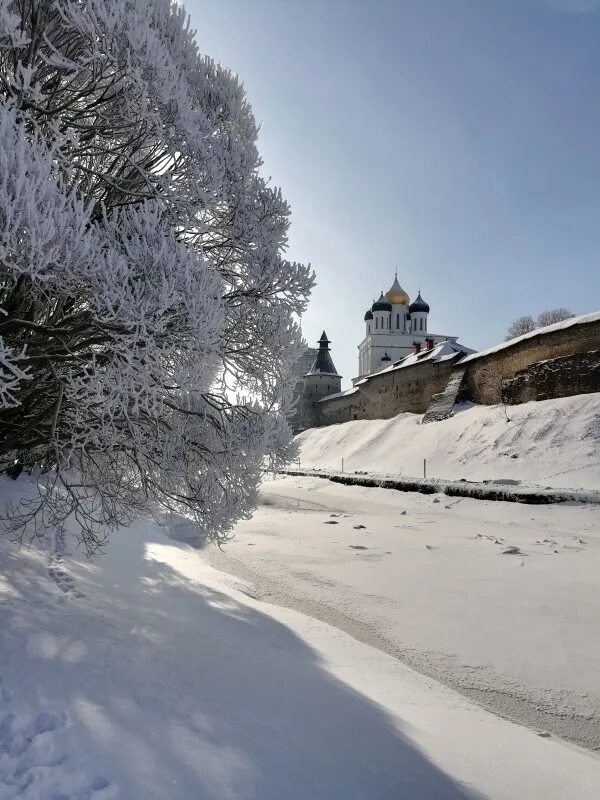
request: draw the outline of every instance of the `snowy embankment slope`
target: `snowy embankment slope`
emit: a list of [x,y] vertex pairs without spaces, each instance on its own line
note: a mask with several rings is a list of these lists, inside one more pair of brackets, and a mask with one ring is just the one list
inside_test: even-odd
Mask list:
[[480,480],[515,480],[544,486],[600,489],[600,393],[596,393],[514,406],[464,406],[449,420],[421,425],[421,415],[405,413],[389,420],[355,421],[308,430],[299,436],[301,466],[339,470],[343,457],[345,471],[362,470],[419,477],[423,476],[423,459],[427,459],[427,474],[430,478]]
[[[5,800],[113,800],[366,800],[457,800],[470,798],[548,800],[592,800],[600,783],[600,760],[490,715],[437,683],[414,673],[394,659],[329,626],[292,611],[261,603],[246,596],[246,586],[209,567],[200,552],[168,539],[154,524],[141,520],[112,539],[106,555],[90,562],[73,555],[69,536],[56,536],[49,548],[20,550],[5,540],[0,540],[0,799]],[[0,482],[3,494],[27,490],[27,484]]]

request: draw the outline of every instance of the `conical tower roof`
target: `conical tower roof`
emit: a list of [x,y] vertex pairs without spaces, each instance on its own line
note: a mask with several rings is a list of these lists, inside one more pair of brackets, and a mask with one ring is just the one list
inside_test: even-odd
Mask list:
[[338,375],[337,371],[331,357],[329,348],[330,340],[328,340],[325,330],[321,336],[322,337],[318,340],[319,346],[319,350],[311,368],[308,374],[310,375],[315,374]]

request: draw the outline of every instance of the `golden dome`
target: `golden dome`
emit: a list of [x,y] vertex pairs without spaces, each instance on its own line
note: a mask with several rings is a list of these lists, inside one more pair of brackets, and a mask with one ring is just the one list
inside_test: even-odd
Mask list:
[[400,304],[408,306],[411,303],[408,295],[400,285],[396,276],[394,282],[390,289],[386,292],[385,297],[391,304],[396,305]]

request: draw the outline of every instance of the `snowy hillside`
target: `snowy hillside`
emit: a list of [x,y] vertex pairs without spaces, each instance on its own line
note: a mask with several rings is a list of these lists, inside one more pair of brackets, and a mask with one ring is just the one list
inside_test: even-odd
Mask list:
[[308,430],[299,436],[301,466],[340,469],[342,457],[345,470],[361,470],[396,473],[411,476],[423,476],[423,459],[427,459],[427,477],[474,480],[509,479],[555,487],[600,488],[600,393],[511,406],[461,406],[453,418],[440,422],[421,425],[421,416],[405,413],[389,420],[357,421]]

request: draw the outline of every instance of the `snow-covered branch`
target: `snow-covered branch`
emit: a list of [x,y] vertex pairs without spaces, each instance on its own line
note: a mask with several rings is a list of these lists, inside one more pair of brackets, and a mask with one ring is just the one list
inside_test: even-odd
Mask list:
[[205,536],[219,540],[252,508],[264,460],[282,460],[289,453],[290,436],[283,414],[290,399],[290,371],[300,349],[300,332],[293,318],[304,311],[314,279],[311,268],[285,259],[290,211],[280,191],[261,178],[256,124],[239,80],[200,52],[182,6],[167,0],[0,0],[0,305],[0,470],[35,469],[49,477],[38,508],[13,515],[13,527],[37,532],[75,513],[90,553],[104,537],[103,529],[122,523],[149,503],[194,518]]

